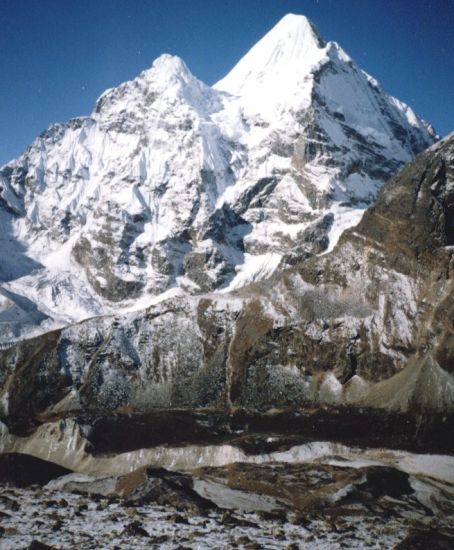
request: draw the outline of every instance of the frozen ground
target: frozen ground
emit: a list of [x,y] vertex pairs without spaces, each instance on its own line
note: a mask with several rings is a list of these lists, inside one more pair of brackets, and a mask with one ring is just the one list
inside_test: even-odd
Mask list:
[[[173,548],[209,549],[220,548],[299,548],[303,549],[366,548],[391,548],[406,537],[407,533],[416,522],[413,518],[395,517],[385,519],[378,514],[357,517],[357,512],[342,518],[323,518],[310,520],[304,525],[278,519],[265,520],[257,514],[239,513],[232,514],[219,510],[203,515],[190,515],[172,508],[149,504],[125,503],[114,499],[34,488],[21,489],[2,486],[0,498],[1,533],[0,546],[2,550],[27,548],[35,539],[58,549],[77,548],[81,549],[98,548]],[[432,518],[419,518],[421,523],[432,524]]]

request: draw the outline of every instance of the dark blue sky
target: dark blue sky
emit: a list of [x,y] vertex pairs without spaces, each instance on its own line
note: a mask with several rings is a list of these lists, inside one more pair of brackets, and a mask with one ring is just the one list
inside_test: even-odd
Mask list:
[[454,129],[454,0],[0,0],[0,164],[18,156],[31,141],[51,123],[90,113],[96,99],[104,90],[134,77],[164,51],[181,56],[195,75],[210,84],[222,77],[246,51],[287,12],[300,13],[310,17],[325,40],[336,40],[359,65],[379,80],[385,90],[411,105],[417,113],[433,124],[442,136]]

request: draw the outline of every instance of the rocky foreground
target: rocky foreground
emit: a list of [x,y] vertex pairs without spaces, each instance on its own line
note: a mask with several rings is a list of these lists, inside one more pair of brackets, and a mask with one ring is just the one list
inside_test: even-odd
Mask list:
[[[311,463],[275,461],[259,464],[241,462],[223,466],[197,468],[180,473],[158,468],[142,468],[123,476],[91,476],[79,474],[67,474],[44,483],[44,478],[59,475],[47,462],[18,455],[2,455],[0,531],[0,548],[84,548],[246,548],[302,548],[451,548],[454,543],[452,524],[454,517],[453,487],[444,487],[441,480],[420,473],[412,475],[367,459],[353,461],[337,456],[325,456]],[[36,480],[16,476],[26,458],[36,475]]]
[[[409,415],[386,415],[381,411],[369,411],[325,409],[308,411],[278,411],[261,414],[238,411],[233,414],[177,411],[142,415],[120,414],[105,416],[62,417],[47,420],[29,434],[13,435],[3,429],[0,465],[0,548],[174,548],[243,548],[247,549],[268,548],[397,548],[452,548],[454,541],[454,462],[450,433],[451,417],[413,418]],[[335,441],[319,437],[332,435]]]

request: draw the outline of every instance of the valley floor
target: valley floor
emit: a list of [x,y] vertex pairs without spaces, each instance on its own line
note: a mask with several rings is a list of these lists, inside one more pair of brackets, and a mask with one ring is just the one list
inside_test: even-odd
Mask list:
[[[350,447],[327,441],[292,444],[287,438],[274,435],[263,440],[275,450],[235,449],[224,444],[206,445],[167,446],[137,451],[145,461],[139,468],[134,460],[126,462],[122,453],[94,457],[95,462],[78,462],[90,466],[91,472],[76,472],[29,454],[10,452],[0,454],[0,549],[129,549],[133,548],[180,549],[336,549],[451,549],[454,544],[454,456],[419,454],[383,448]],[[53,442],[48,437],[47,444],[53,449]],[[256,436],[257,445],[264,436]],[[136,455],[125,453],[129,460]]]
[[402,515],[398,512],[393,518],[362,508],[360,516],[354,509],[344,515],[315,518],[290,522],[277,518],[265,519],[256,514],[237,512],[233,514],[219,510],[199,515],[151,504],[125,503],[115,499],[34,488],[20,489],[1,485],[1,510],[0,546],[2,550],[30,548],[46,548],[46,546],[31,545],[33,541],[38,541],[51,547],[61,549],[144,548],[181,549],[185,548],[198,549],[234,548],[256,549],[261,548],[271,549],[280,548],[296,549],[373,548],[391,548],[405,539],[411,529],[431,526],[437,523],[433,518],[411,510]]
[[0,424],[0,550],[25,549],[129,549],[133,548],[186,549],[363,549],[433,550],[454,548],[454,454],[452,450],[452,417],[444,415],[421,418],[370,410],[322,409],[316,410],[253,412],[156,411],[143,414],[134,413],[65,415],[44,419],[38,427],[20,432]]

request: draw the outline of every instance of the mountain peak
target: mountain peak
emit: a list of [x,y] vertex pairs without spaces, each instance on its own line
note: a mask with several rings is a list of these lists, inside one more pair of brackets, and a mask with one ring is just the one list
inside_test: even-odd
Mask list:
[[191,94],[185,88],[198,90],[202,84],[194,77],[185,63],[180,57],[165,53],[156,58],[148,69],[142,71],[138,77],[119,86],[105,91],[98,100],[95,107],[95,113],[111,114],[121,112],[128,106],[129,109],[136,110],[138,105],[149,100],[149,93],[151,89],[156,93],[162,93],[184,95],[188,98]]
[[279,20],[279,21],[269,32],[266,36],[271,35],[275,37],[279,34],[281,34],[293,40],[299,40],[304,37],[306,38],[310,38],[316,42],[321,47],[323,47],[324,43],[315,26],[306,16],[297,14],[289,13]]
[[154,60],[150,68],[141,73],[140,78],[143,78],[147,82],[152,82],[165,87],[174,84],[186,84],[195,80],[196,80],[184,61],[178,56],[166,53],[162,54]]
[[192,76],[187,66],[183,60],[179,57],[175,55],[164,53],[154,60],[152,64],[151,70],[165,74],[168,76]]
[[257,95],[257,86],[266,86],[270,97],[269,90],[275,87],[277,96],[281,97],[283,92],[289,91],[289,85],[293,89],[298,80],[310,71],[325,55],[325,44],[313,25],[304,15],[287,14],[241,59],[228,75],[216,84],[214,88],[236,95]]

